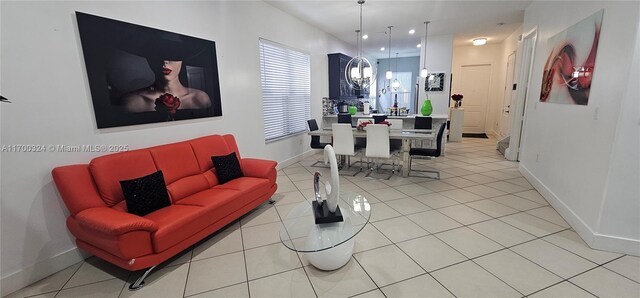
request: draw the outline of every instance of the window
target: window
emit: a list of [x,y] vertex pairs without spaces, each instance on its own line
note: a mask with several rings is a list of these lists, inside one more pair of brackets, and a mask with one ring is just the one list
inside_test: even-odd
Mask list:
[[309,55],[260,38],[261,84],[262,88],[265,141],[269,142],[284,138],[288,136],[306,131],[306,120],[310,118],[310,59]]
[[[413,103],[412,72],[395,72],[394,77],[389,81],[383,81],[390,86],[384,88],[389,88],[385,94],[381,95],[377,107],[381,113],[389,113],[389,109],[393,106],[395,99],[397,98],[399,108],[405,107],[411,110],[410,112],[415,113],[415,104]],[[395,91],[390,85],[396,78],[400,83],[400,87]]]

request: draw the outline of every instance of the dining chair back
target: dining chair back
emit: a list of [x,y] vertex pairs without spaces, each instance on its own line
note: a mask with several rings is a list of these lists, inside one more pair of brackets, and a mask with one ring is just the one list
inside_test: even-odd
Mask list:
[[354,143],[353,131],[350,124],[338,123],[334,123],[332,125],[333,143],[333,147],[336,155],[340,155],[355,156]]
[[[324,148],[328,143],[324,143],[320,142],[320,136],[311,136],[311,140],[310,147],[314,149],[324,149]],[[311,119],[307,121],[309,131],[311,132],[319,130],[318,124],[317,123],[315,119]]]
[[432,117],[430,117],[416,116],[415,119],[414,125],[414,129],[432,129]]
[[372,125],[368,125],[366,129],[366,138],[367,142],[365,154],[367,158],[390,158],[389,133],[389,127],[385,124],[374,124]]
[[[342,123],[332,123],[333,145],[334,151],[336,155],[340,155],[346,158],[346,162],[342,162],[341,170],[345,167],[350,168],[352,165],[350,159],[350,157],[354,156],[361,151],[356,151],[354,141],[353,129],[350,124]],[[360,154],[360,166],[358,170],[353,173],[348,175],[354,176],[362,171],[362,164],[364,163],[362,159],[362,154]],[[345,160],[342,157],[341,159],[343,161]]]
[[[367,126],[366,130],[367,140],[365,155],[368,159],[392,159],[391,167],[391,173],[385,179],[390,179],[395,172],[396,166],[395,155],[391,154],[389,134],[390,134],[390,129],[388,125],[384,124],[375,124]],[[375,169],[379,170],[383,165],[381,162],[377,167],[376,164],[378,162],[374,162],[374,166],[369,168],[369,171],[365,177],[369,177]]]
[[436,179],[440,179],[440,174],[438,171],[422,170],[418,170],[412,169],[412,159],[415,157],[420,157],[433,158],[438,157],[442,155],[442,140],[444,135],[444,131],[446,127],[446,123],[443,123],[438,131],[436,139],[436,149],[430,148],[411,148],[409,152],[409,174],[410,176],[412,171],[421,172],[431,173],[436,174]]
[[374,115],[373,117],[375,125],[376,124],[377,124],[387,119],[387,116],[385,115]]
[[[324,149],[326,145],[331,144],[329,143],[320,142],[320,136],[311,136],[311,140],[310,147],[313,149]],[[311,119],[307,121],[309,131],[311,132],[319,130],[318,124],[317,123],[315,119]],[[311,165],[312,166],[317,168],[319,163],[320,164],[324,164],[324,161],[318,160]],[[321,167],[327,167],[323,165],[322,166],[318,166]]]
[[345,123],[350,125],[351,127],[352,123],[352,116],[349,114],[338,114],[338,123]]

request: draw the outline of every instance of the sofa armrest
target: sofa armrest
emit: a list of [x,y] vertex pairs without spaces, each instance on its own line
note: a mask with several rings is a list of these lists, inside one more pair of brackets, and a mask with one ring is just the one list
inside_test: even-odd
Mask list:
[[52,170],[52,175],[57,188],[66,206],[74,216],[83,210],[93,208],[106,207],[105,203],[101,197],[92,177],[88,164],[80,164],[78,165],[73,165],[58,167]]
[[250,158],[242,158],[241,161],[241,167],[242,171],[245,176],[261,178],[269,179],[275,172],[275,168],[278,162],[271,160],[258,159]]
[[128,232],[141,230],[151,232],[155,232],[158,228],[156,223],[148,219],[132,214],[116,210],[106,207],[100,207],[98,208],[92,208],[81,211],[75,217],[81,226],[110,235],[121,235]]

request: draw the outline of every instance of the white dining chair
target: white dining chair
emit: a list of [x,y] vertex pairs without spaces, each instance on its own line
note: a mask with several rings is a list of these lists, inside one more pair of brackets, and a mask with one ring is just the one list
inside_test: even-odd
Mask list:
[[[391,174],[386,178],[388,181],[395,172],[395,155],[391,154],[389,134],[390,130],[389,126],[385,124],[372,124],[366,126],[367,143],[365,153],[365,157],[368,159],[380,160],[381,159],[392,159],[392,167]],[[379,171],[383,164],[382,163],[376,166],[377,162],[373,162],[374,166],[369,168],[369,172],[367,173],[366,177],[370,176],[374,170]]]
[[[335,153],[337,155],[346,157],[346,164],[348,168],[351,167],[350,161],[350,157],[354,156],[358,153],[355,149],[353,130],[350,124],[333,123],[332,126],[333,142],[332,142]],[[362,171],[362,167],[352,175],[354,176]],[[362,165],[363,161],[361,156],[360,164]]]
[[[392,125],[389,127],[391,131],[401,131],[403,128],[403,120],[401,119],[386,119],[386,121]],[[395,151],[400,151],[402,148],[402,140],[396,140],[398,139],[394,140],[390,140],[390,147],[392,152]]]

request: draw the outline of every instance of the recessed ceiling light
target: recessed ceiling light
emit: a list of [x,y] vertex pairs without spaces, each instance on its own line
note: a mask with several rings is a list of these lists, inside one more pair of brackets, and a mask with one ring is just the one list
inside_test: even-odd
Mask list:
[[415,32],[415,30],[414,29],[410,29],[408,33],[410,34],[414,34]]
[[381,46],[380,51],[384,51],[385,49],[386,48],[382,47]]
[[366,34],[362,36],[362,39],[368,39],[368,35]]
[[478,46],[485,45],[487,42],[487,38],[475,38],[477,39],[473,39],[473,45]]
[[416,46],[417,48],[421,48],[421,44],[417,44]]

